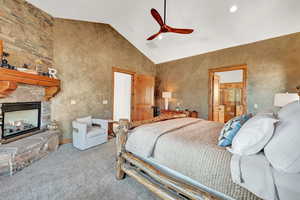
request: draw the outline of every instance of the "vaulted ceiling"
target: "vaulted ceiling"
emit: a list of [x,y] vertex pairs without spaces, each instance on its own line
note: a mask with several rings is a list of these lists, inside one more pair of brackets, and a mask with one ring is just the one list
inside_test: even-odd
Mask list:
[[[200,54],[212,51],[244,44],[288,34],[300,31],[300,0],[294,0],[189,0],[185,1],[179,0],[167,0],[168,5],[167,10],[167,23],[172,26],[180,28],[192,28],[196,31],[190,35],[182,35],[169,33],[164,35],[161,40],[157,39],[149,42],[145,39],[158,31],[159,27],[150,14],[150,8],[156,8],[163,16],[163,0],[87,0],[26,0],[55,17],[105,23],[109,24],[113,27],[151,60],[155,63],[160,63]],[[237,11],[233,13],[229,10],[234,4],[238,7]]]

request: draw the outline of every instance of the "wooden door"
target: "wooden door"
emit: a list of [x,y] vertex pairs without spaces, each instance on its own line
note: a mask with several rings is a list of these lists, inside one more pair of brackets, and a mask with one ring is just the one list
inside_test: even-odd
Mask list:
[[155,79],[153,76],[143,75],[135,75],[134,82],[134,94],[133,111],[134,109],[133,117],[133,121],[137,121],[150,119],[153,118],[153,113],[154,99],[154,95]]
[[213,92],[212,90],[213,96],[213,100],[212,104],[213,110],[213,121],[219,121],[219,113],[220,97],[220,76],[218,75],[213,75]]

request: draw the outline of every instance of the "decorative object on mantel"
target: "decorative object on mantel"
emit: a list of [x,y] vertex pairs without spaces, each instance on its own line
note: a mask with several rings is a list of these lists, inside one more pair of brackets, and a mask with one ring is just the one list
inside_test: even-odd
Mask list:
[[274,102],[274,106],[277,107],[283,107],[288,104],[293,102],[299,100],[299,97],[297,93],[277,93],[276,95],[275,93]]
[[6,69],[4,68],[0,68],[0,98],[3,98],[7,96],[15,90],[17,89],[18,85],[18,83],[25,84],[40,86],[44,86],[45,88],[45,100],[48,101],[57,94],[60,90],[60,80],[47,77],[38,75],[21,72],[13,70]]
[[51,121],[51,123],[47,125],[47,129],[51,131],[53,131],[58,130],[59,126],[58,127],[58,122],[56,120],[52,120],[54,121]]
[[43,63],[40,59],[36,59],[38,60],[35,60],[36,68],[37,73],[41,75],[43,72]]
[[17,69],[16,67],[9,64],[7,59],[10,55],[9,53],[5,52],[2,53],[1,67],[4,68],[15,70]]
[[17,70],[22,72],[26,72],[28,69],[28,64],[24,64],[22,67],[18,67]]
[[49,77],[52,78],[58,79],[57,76],[57,70],[53,68],[48,68]]
[[24,64],[23,67],[18,67],[17,70],[23,72],[32,74],[36,74],[37,75],[38,74],[35,70],[29,69],[29,65],[28,64]]
[[163,91],[162,96],[165,100],[165,110],[168,110],[169,105],[168,102],[169,104],[169,99],[173,98],[172,97],[172,93],[170,92],[164,92]]
[[17,70],[23,72],[37,75],[38,74],[44,76],[48,76],[49,78],[49,72],[43,72],[42,70],[42,66],[43,62],[40,60],[39,59],[35,61],[36,63],[36,70],[29,69],[28,64],[24,64],[22,67],[16,67],[9,64],[7,59],[5,59],[11,55],[8,53],[3,51],[3,42],[4,41],[0,40],[0,58],[1,64],[0,62],[0,67],[13,70]]

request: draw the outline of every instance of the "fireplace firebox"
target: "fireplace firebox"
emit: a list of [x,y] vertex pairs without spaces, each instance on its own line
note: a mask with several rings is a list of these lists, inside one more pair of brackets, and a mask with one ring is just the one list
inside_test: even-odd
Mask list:
[[2,114],[2,122],[1,127],[2,135],[2,139],[6,140],[32,132],[40,130],[41,124],[41,102],[23,102],[21,103],[3,103],[1,108]]

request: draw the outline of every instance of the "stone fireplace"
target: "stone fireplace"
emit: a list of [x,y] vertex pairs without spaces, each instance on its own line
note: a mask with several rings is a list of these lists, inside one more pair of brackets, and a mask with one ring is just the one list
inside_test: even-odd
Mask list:
[[[27,85],[23,84],[18,86],[20,87],[8,96],[0,99],[0,132],[0,139],[1,143],[6,143],[31,134],[32,133],[45,129],[51,121],[51,101],[44,101],[43,99],[45,92],[44,88],[39,86]],[[22,128],[27,130],[21,130]]]
[[58,146],[60,131],[52,131],[46,130],[47,125],[51,122],[51,101],[45,101],[45,95],[46,91],[44,87],[36,85],[19,84],[17,89],[8,95],[0,99],[0,126],[1,130],[0,137],[0,141],[2,145],[0,143],[0,177],[4,175],[11,175],[19,171],[48,154],[48,153],[56,150]]

